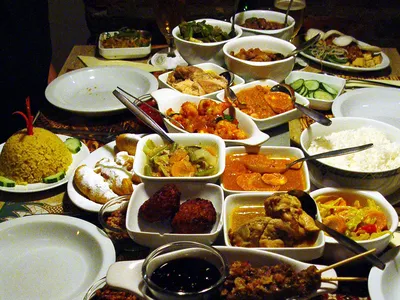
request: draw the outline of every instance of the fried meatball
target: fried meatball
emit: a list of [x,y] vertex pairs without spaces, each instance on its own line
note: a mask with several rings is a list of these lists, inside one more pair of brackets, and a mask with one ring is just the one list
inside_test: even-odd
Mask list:
[[216,221],[216,212],[214,207],[211,201],[199,198],[188,200],[181,204],[179,210],[174,217],[172,221],[172,228],[174,233],[203,233],[210,232],[213,226]]
[[162,221],[170,218],[174,216],[179,209],[181,192],[180,192],[175,184],[166,184],[159,190],[141,205],[139,209],[139,217],[140,217],[149,222],[153,222]]

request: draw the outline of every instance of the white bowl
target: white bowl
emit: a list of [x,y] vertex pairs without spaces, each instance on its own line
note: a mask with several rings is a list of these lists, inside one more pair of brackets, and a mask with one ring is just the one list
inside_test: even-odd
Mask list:
[[[353,188],[367,190],[374,190],[379,192],[386,196],[395,192],[400,187],[400,173],[397,168],[391,170],[379,172],[363,172],[351,171],[335,166],[331,166],[320,160],[310,161],[309,165],[311,182],[318,187],[328,186]],[[300,140],[301,147],[306,155],[311,155],[308,151],[311,143],[315,138],[328,135],[332,133],[346,130],[357,129],[364,127],[374,128],[384,133],[390,141],[400,144],[400,129],[385,123],[371,119],[351,117],[343,117],[341,118],[333,118],[331,126],[324,126],[317,123],[313,123],[301,133]],[[322,178],[322,181],[317,178]]]
[[[234,145],[260,145],[269,139],[269,135],[261,131],[249,116],[236,108],[236,117],[239,123],[238,127],[247,133],[248,137],[247,139],[237,140],[224,140],[227,146]],[[160,89],[152,93],[153,98],[157,101],[158,106],[161,112],[165,113],[171,107],[175,112],[179,112],[182,104],[188,101],[198,104],[204,98],[188,95],[169,89]],[[173,124],[168,119],[164,118],[164,122],[169,132],[180,133],[186,132],[179,127]],[[213,100],[218,102],[218,100]]]
[[[229,41],[238,39],[242,34],[242,30],[239,26],[235,25],[235,29],[236,35],[234,38],[224,41],[208,43],[198,43],[185,40],[179,37],[180,33],[179,26],[175,27],[172,32],[172,33],[176,47],[182,57],[191,65],[199,64],[206,62],[214,63],[221,66],[224,64],[224,56],[222,50],[223,46]],[[207,24],[220,27],[224,32],[230,32],[231,28],[231,23],[213,19],[199,19],[194,22],[200,22],[205,20]]]
[[223,140],[218,136],[210,134],[188,133],[172,133],[168,135],[179,145],[187,146],[200,145],[212,145],[216,147],[218,152],[218,160],[217,173],[213,175],[192,177],[154,177],[145,175],[144,168],[148,161],[147,157],[143,150],[143,148],[148,140],[152,140],[157,145],[161,145],[165,144],[161,136],[154,134],[147,135],[141,138],[138,143],[133,167],[134,173],[141,178],[142,182],[154,182],[161,181],[165,183],[171,181],[177,181],[194,182],[198,181],[207,182],[216,182],[223,172],[225,165],[225,145]]
[[[286,157],[291,157],[300,158],[304,157],[304,153],[298,148],[293,147],[275,146],[261,146],[257,151],[257,153],[265,154],[266,156],[279,158]],[[225,194],[227,195],[239,193],[245,194],[250,193],[254,194],[260,193],[265,195],[269,194],[270,195],[274,194],[277,191],[262,191],[264,192],[251,191],[233,190],[225,188],[222,177],[221,179],[221,186]],[[301,169],[305,183],[305,187],[304,191],[310,191],[311,186],[307,162],[303,162]],[[235,147],[228,147],[226,150],[226,155],[231,154],[251,153],[251,149],[249,149],[243,146],[237,146]]]
[[225,62],[227,69],[238,75],[243,77],[247,81],[261,79],[270,79],[281,82],[287,77],[294,67],[295,57],[291,57],[276,61],[268,62],[253,62],[239,59],[230,54],[232,51],[235,53],[239,52],[242,48],[247,50],[251,48],[259,48],[264,51],[280,53],[286,55],[296,48],[294,45],[287,41],[267,35],[259,35],[255,36],[250,36],[232,40],[224,45],[223,50]]
[[314,109],[321,110],[327,110],[331,109],[332,105],[338,98],[342,93],[346,83],[346,80],[342,78],[325,74],[321,74],[309,72],[299,71],[292,71],[286,79],[285,78],[285,83],[290,85],[294,82],[299,79],[310,80],[316,80],[322,83],[328,84],[337,91],[336,97],[332,100],[328,100],[318,99],[311,97],[307,97],[310,103],[310,107]]
[[[302,116],[302,114],[297,108],[293,108],[293,109],[283,113],[273,116],[266,118],[256,118],[249,116],[256,124],[260,130],[264,130],[272,128],[288,122],[294,119],[296,119]],[[239,86],[234,86],[230,88],[236,93],[240,91],[257,86],[255,85],[267,86],[271,87],[279,83],[272,80],[266,79],[268,80],[259,80],[250,82]],[[310,103],[306,98],[296,93],[296,102],[308,107]],[[219,101],[224,101],[224,92],[219,92],[216,97]]]
[[[145,57],[151,53],[151,43],[145,47],[135,47],[113,48],[104,48],[102,42],[109,36],[113,36],[120,31],[111,31],[109,32],[104,32],[100,34],[98,44],[99,54],[107,59],[126,59],[141,58]],[[151,36],[150,32],[142,31],[142,32]]]
[[[217,73],[215,74],[220,74],[223,72],[227,71],[226,69],[218,65],[211,63],[201,63],[203,64],[193,65],[205,71],[211,71]],[[172,71],[159,75],[158,79],[160,82],[160,87],[163,88],[169,88],[174,90],[177,91],[176,89],[167,83],[168,77],[168,76]],[[245,83],[244,79],[237,75],[234,76],[233,84],[234,86],[238,86],[243,84]],[[215,99],[217,94],[220,91],[218,91],[207,94],[201,96],[204,97]]]
[[212,229],[209,233],[197,234],[186,234],[170,233],[172,230],[169,224],[157,222],[151,223],[141,220],[138,216],[138,212],[141,205],[147,200],[157,191],[167,183],[165,182],[153,182],[149,184],[140,184],[134,191],[128,205],[126,220],[126,228],[131,238],[138,244],[151,248],[155,248],[170,242],[183,241],[193,241],[211,245],[216,239],[222,229],[223,221],[222,222],[223,208],[223,192],[220,186],[215,184],[198,182],[191,182],[189,185],[188,182],[177,181],[173,182],[181,193],[181,204],[189,199],[200,198],[209,200],[212,202],[217,214],[216,221]]
[[279,38],[285,40],[289,41],[293,33],[294,29],[295,21],[293,17],[289,16],[287,18],[287,26],[281,29],[269,30],[260,30],[248,28],[241,26],[245,21],[246,19],[254,17],[259,18],[263,18],[269,21],[277,22],[283,24],[285,20],[285,15],[286,14],[269,10],[250,10],[246,11],[240,12],[235,15],[235,22],[243,31],[243,36],[263,35],[267,35]]
[[[389,231],[394,232],[396,231],[398,223],[398,216],[396,211],[391,204],[387,201],[383,195],[378,192],[343,188],[336,188],[326,187],[311,192],[310,194],[314,199],[319,196],[333,194],[337,195],[344,194],[348,194],[358,196],[363,199],[369,198],[377,203],[382,209],[387,218],[388,222]],[[354,253],[350,251],[330,236],[325,236],[326,248],[324,255],[328,260],[339,261],[349,257],[354,256]],[[357,241],[357,243],[369,250],[375,248],[377,254],[381,253],[389,244],[392,237],[391,233],[386,234],[374,239]]]
[[[223,218],[224,226],[224,238],[226,246],[231,247],[236,247],[231,245],[228,233],[231,223],[230,216],[235,208],[243,206],[263,206],[266,198],[272,194],[268,193],[259,193],[255,194],[251,193],[243,193],[241,194],[229,195],[224,202],[224,214]],[[307,247],[300,247],[268,248],[256,247],[251,249],[263,250],[283,255],[295,259],[303,261],[309,261],[321,257],[324,251],[325,241],[324,233],[321,230],[314,245]]]

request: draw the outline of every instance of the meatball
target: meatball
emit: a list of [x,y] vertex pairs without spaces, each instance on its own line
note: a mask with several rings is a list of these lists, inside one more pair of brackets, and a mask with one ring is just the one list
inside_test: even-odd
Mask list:
[[149,222],[156,222],[165,220],[170,218],[174,216],[179,209],[181,193],[178,189],[175,184],[166,184],[159,190],[141,205],[139,209],[139,217],[140,217]]
[[203,233],[210,232],[213,226],[216,221],[216,212],[214,207],[211,201],[199,198],[188,200],[181,204],[179,210],[174,217],[172,221],[172,228],[174,233]]

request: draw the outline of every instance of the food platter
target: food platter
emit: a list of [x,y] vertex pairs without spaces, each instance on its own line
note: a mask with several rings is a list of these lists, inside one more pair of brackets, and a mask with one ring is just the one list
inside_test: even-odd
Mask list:
[[[84,159],[88,156],[90,152],[86,145],[83,142],[81,148],[78,153],[72,155],[73,160],[66,173],[65,177],[61,180],[57,182],[53,183],[35,183],[24,185],[17,185],[14,187],[4,187],[0,186],[0,190],[12,193],[27,193],[38,192],[47,190],[55,188],[68,182],[70,178],[72,178],[75,169],[81,162]],[[63,141],[71,137],[64,135],[58,134],[57,136]],[[4,147],[4,143],[0,145],[0,153]]]
[[75,300],[82,299],[89,287],[97,280],[105,275],[108,268],[116,259],[114,247],[110,239],[94,225],[80,219],[64,216],[49,215],[47,216],[30,216],[7,221],[0,224],[0,245],[2,252],[0,259],[0,264],[2,271],[0,277],[0,283],[2,287],[8,287],[0,289],[0,299],[54,299]]

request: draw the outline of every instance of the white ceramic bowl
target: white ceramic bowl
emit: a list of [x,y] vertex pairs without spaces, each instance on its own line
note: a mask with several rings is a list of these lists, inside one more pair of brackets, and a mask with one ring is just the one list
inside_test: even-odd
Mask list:
[[151,248],[155,248],[170,242],[183,241],[194,241],[210,245],[215,241],[222,229],[223,202],[224,198],[222,188],[215,184],[209,183],[193,182],[175,181],[174,183],[181,193],[181,204],[189,199],[200,198],[206,199],[212,202],[217,214],[217,219],[212,229],[209,233],[197,234],[183,234],[171,233],[172,230],[169,224],[165,222],[160,222],[150,223],[140,219],[138,213],[140,206],[147,200],[157,191],[167,182],[154,182],[147,184],[141,184],[135,189],[128,206],[126,220],[126,228],[131,238],[138,244]]
[[[223,218],[224,226],[224,238],[226,246],[233,247],[230,242],[228,233],[231,226],[231,215],[233,210],[238,207],[245,206],[263,206],[266,198],[272,194],[268,193],[256,193],[258,194],[250,193],[229,195],[224,202],[224,214]],[[323,253],[325,244],[325,238],[323,232],[320,230],[316,241],[313,246],[297,248],[295,247],[273,248],[252,248],[250,249],[264,250],[286,256],[295,259],[303,261],[309,261],[321,257]]]
[[[287,157],[295,157],[296,159],[304,157],[304,153],[298,148],[293,147],[267,146],[261,146],[258,150],[257,148],[258,153],[264,154],[269,157],[274,157],[278,158]],[[249,191],[243,191],[227,189],[224,185],[223,179],[221,177],[221,186],[225,194],[227,195],[239,193],[260,193],[266,195],[266,194],[273,195],[276,191],[265,192]],[[311,186],[307,162],[303,162],[301,169],[305,183],[305,187],[304,191],[310,191]],[[233,147],[228,147],[226,150],[226,155],[231,154],[251,153],[250,149],[243,146],[237,146]]]
[[[246,132],[248,136],[248,139],[236,140],[224,140],[227,146],[236,145],[260,145],[269,139],[269,135],[261,131],[249,116],[236,108],[236,117],[239,123],[238,127]],[[157,101],[158,106],[161,112],[165,113],[171,107],[175,112],[179,112],[182,104],[188,101],[198,104],[203,98],[184,94],[170,89],[160,89],[152,93],[153,98]],[[186,132],[179,127],[173,124],[168,119],[164,118],[164,122],[169,132],[178,133],[182,133]]]
[[[321,159],[314,161],[310,161],[309,165],[311,182],[315,185],[320,188],[324,186],[344,187],[367,190],[375,190],[386,196],[391,194],[398,190],[400,185],[400,172],[396,168],[391,170],[379,172],[363,172],[351,171],[324,163]],[[364,118],[348,117],[333,118],[331,126],[324,126],[317,123],[313,123],[301,133],[300,140],[301,147],[306,155],[311,155],[308,151],[311,143],[315,138],[328,135],[332,133],[346,130],[357,129],[364,127],[374,128],[384,133],[390,141],[400,144],[400,129],[382,122]]]
[[269,21],[277,22],[283,24],[285,20],[285,15],[286,14],[269,10],[250,10],[246,11],[240,12],[235,15],[235,24],[239,25],[243,32],[243,36],[263,35],[267,35],[279,38],[285,40],[289,41],[293,33],[295,22],[294,18],[290,16],[287,17],[287,26],[281,29],[267,30],[260,30],[248,28],[241,26],[245,21],[246,19],[254,17],[259,18],[263,18]]
[[337,91],[336,97],[332,100],[319,99],[312,97],[307,97],[310,103],[310,107],[314,109],[321,110],[327,110],[331,109],[333,103],[342,93],[346,83],[346,80],[342,78],[325,74],[321,74],[309,72],[299,71],[292,71],[289,75],[285,80],[285,83],[290,85],[294,82],[299,79],[310,80],[316,80],[322,83],[326,83]]
[[[194,65],[197,67],[205,71],[211,71],[217,73],[215,74],[220,74],[223,72],[227,71],[226,69],[218,65],[211,63],[201,63],[203,64]],[[168,83],[167,84],[168,76],[172,71],[159,75],[158,79],[160,83],[160,88],[168,88],[178,91]],[[237,75],[234,76],[233,84],[234,86],[238,86],[243,84],[245,83],[244,79]],[[204,97],[215,99],[217,94],[220,91],[215,92],[203,95],[201,96]]]
[[279,53],[286,55],[296,48],[294,45],[287,41],[267,35],[259,35],[255,36],[250,36],[232,40],[224,45],[223,50],[225,62],[227,69],[242,77],[247,81],[261,79],[270,79],[281,82],[287,77],[292,70],[296,59],[293,56],[285,59],[269,62],[253,62],[244,60],[237,58],[230,54],[232,51],[235,53],[239,52],[242,48],[247,50],[253,48],[259,48],[264,51]]
[[[198,43],[184,40],[180,36],[180,30],[178,26],[173,29],[172,33],[176,47],[183,59],[187,61],[189,65],[193,65],[202,63],[207,62],[214,63],[221,66],[224,64],[224,56],[222,50],[223,46],[229,41],[238,39],[242,34],[242,29],[238,26],[235,25],[235,29],[236,35],[234,38],[224,41],[208,43]],[[213,19],[199,19],[194,22],[200,22],[205,20],[207,24],[220,27],[224,32],[230,32],[231,28],[231,23]]]
[[[98,44],[99,54],[107,59],[126,59],[141,58],[145,57],[151,53],[151,43],[145,47],[135,47],[113,48],[107,48],[103,47],[103,41],[109,36],[113,36],[120,31],[112,31],[110,32],[104,32],[100,34]],[[141,30],[141,33],[151,37],[150,32]]]
[[[348,194],[358,196],[363,199],[369,198],[377,203],[382,209],[387,218],[388,222],[389,231],[393,232],[397,229],[398,221],[398,216],[392,205],[387,201],[383,195],[378,192],[343,188],[334,188],[328,187],[326,188],[322,188],[311,192],[310,194],[314,199],[319,196],[332,194],[339,195]],[[325,236],[325,250],[324,255],[328,260],[339,261],[349,257],[354,256],[354,253],[350,251],[330,236]],[[389,244],[392,237],[391,233],[386,234],[374,239],[358,241],[356,242],[369,250],[375,248],[377,254],[381,253]]]
[[[264,130],[272,128],[288,122],[294,119],[296,119],[302,116],[302,113],[296,108],[292,109],[292,110],[273,116],[266,118],[256,118],[249,116],[255,123],[260,130]],[[236,93],[242,90],[248,89],[258,85],[271,87],[279,83],[272,80],[266,79],[268,80],[260,80],[254,81],[238,86],[233,86],[231,89]],[[308,107],[310,103],[306,98],[296,93],[296,102]],[[224,92],[219,92],[216,97],[219,101],[224,101]]]
[[192,177],[154,177],[145,175],[144,168],[148,161],[147,157],[143,150],[143,148],[148,140],[152,140],[157,145],[161,145],[165,144],[162,138],[156,134],[147,135],[141,138],[138,143],[133,167],[134,173],[141,178],[142,182],[155,182],[160,181],[164,183],[171,181],[198,182],[198,181],[207,182],[217,182],[225,167],[225,145],[223,140],[218,136],[210,134],[186,133],[173,133],[168,135],[179,145],[187,146],[200,145],[212,145],[216,147],[218,152],[218,158],[217,173],[213,175]]

